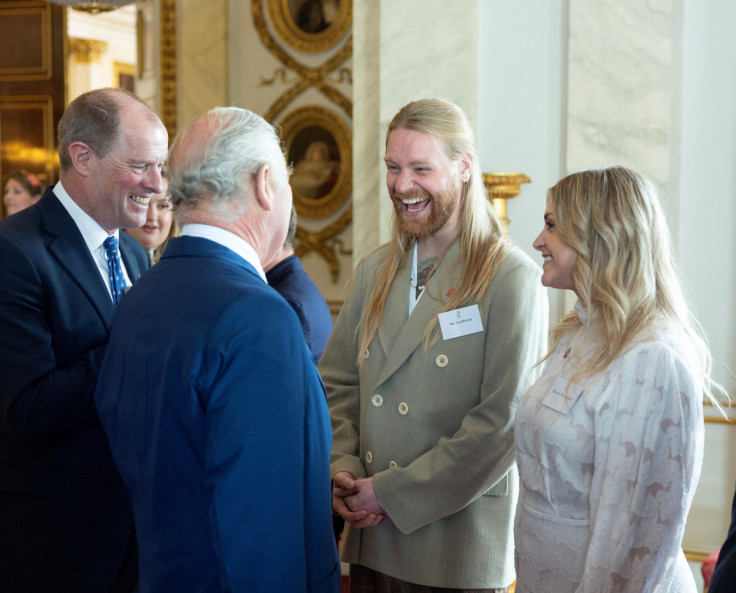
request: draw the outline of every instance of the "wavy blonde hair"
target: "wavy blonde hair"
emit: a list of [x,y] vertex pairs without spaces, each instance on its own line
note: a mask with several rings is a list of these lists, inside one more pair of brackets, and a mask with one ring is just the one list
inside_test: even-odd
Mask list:
[[[655,320],[664,318],[684,331],[691,341],[697,355],[703,381],[703,390],[712,400],[711,358],[704,334],[687,303],[675,264],[669,231],[653,184],[643,176],[621,166],[580,172],[565,177],[547,192],[547,203],[553,214],[557,235],[579,253],[573,269],[573,282],[582,304],[594,307],[601,322],[602,339],[590,360],[576,373],[571,382],[591,375],[607,367],[622,353],[638,334],[652,325]],[[551,332],[551,347],[545,359],[552,354],[563,337],[583,325],[576,312],[571,310]]]
[[[473,164],[469,180],[464,184],[460,200],[461,222],[459,237],[464,266],[459,283],[451,297],[445,302],[441,295],[432,296],[444,303],[439,312],[452,310],[482,298],[510,245],[505,229],[499,220],[489,201],[481,175],[471,127],[463,111],[453,103],[439,99],[425,99],[409,103],[400,110],[389,124],[386,136],[386,145],[392,131],[401,128],[429,134],[441,140],[447,157],[452,162],[456,162],[466,155],[471,156]],[[408,252],[416,240],[399,229],[397,216],[395,210],[392,216],[392,237],[388,245],[388,255],[378,273],[363,320],[364,330],[359,349],[358,364],[362,363],[369,345],[375,336],[382,322],[383,309],[391,286],[398,272],[406,265]],[[425,332],[425,345],[429,344],[432,332],[437,323],[434,315]]]

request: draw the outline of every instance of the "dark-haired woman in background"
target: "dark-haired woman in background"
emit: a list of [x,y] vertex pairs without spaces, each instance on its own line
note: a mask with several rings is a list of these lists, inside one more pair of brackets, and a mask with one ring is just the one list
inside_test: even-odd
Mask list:
[[5,217],[13,214],[37,202],[40,198],[42,194],[42,187],[38,179],[35,175],[22,171],[16,171],[8,175],[3,186],[3,201]]

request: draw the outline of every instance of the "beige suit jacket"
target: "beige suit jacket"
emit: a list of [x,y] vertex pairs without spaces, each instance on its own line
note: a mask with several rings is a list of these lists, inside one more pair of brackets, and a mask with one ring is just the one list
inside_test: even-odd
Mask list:
[[546,294],[540,282],[540,269],[518,248],[507,254],[479,307],[484,331],[448,340],[440,339],[427,349],[422,345],[425,328],[441,306],[439,298],[457,285],[462,267],[459,241],[451,246],[409,318],[410,265],[399,272],[387,298],[382,328],[373,340],[362,370],[356,364],[365,309],[378,271],[386,256],[385,245],[363,261],[321,360],[320,369],[326,388],[333,428],[332,475],[344,470],[358,477],[373,477],[374,491],[389,517],[377,526],[356,531],[348,526],[342,560],[360,564],[402,580],[438,587],[465,588],[491,588],[508,586],[514,580],[512,523],[518,489],[513,447],[513,413],[518,400],[539,373],[535,364],[546,350],[548,312]]

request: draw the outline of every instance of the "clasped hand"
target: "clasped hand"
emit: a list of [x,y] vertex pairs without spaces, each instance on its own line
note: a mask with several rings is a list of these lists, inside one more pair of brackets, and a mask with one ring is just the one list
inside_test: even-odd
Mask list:
[[372,478],[361,478],[355,479],[349,472],[338,472],[333,479],[332,494],[333,510],[354,528],[360,528],[378,525],[387,516],[377,499],[373,489]]

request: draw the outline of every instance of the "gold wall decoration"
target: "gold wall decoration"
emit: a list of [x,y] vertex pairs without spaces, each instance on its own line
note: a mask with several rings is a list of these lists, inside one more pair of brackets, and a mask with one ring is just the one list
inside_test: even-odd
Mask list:
[[291,47],[297,50],[309,53],[317,53],[331,48],[341,41],[350,30],[352,21],[352,0],[270,0],[267,5],[270,20],[277,35]]
[[497,213],[507,227],[510,221],[507,216],[507,200],[519,195],[521,191],[520,185],[523,183],[531,183],[530,178],[521,173],[482,173],[483,181],[492,203]]
[[345,249],[343,242],[337,236],[346,229],[352,222],[352,209],[348,208],[337,221],[317,232],[310,232],[299,226],[296,231],[297,244],[295,248],[295,255],[300,258],[310,253],[315,252],[327,261],[333,284],[338,281],[340,273],[340,264],[336,254],[352,255],[352,250]]
[[136,68],[135,64],[130,64],[114,61],[113,64],[113,85],[119,88],[123,88],[131,92],[135,93],[135,84]]
[[176,49],[177,45],[176,26],[176,0],[161,0],[160,7],[160,29],[161,89],[161,118],[168,132],[170,141],[172,141],[176,133],[178,124],[177,111],[177,64]]
[[10,51],[10,48],[4,48],[0,53],[0,81],[44,81],[53,79],[52,39],[50,37],[52,23],[51,8],[43,2],[6,2],[2,6],[2,14],[0,18],[0,37],[5,43],[14,45],[23,51]]
[[18,95],[14,96],[0,96],[0,151],[0,172],[3,178],[14,170],[25,169],[37,175],[45,185],[55,181],[55,168],[58,168],[58,154],[54,146],[55,135],[52,97],[40,95]]
[[[347,115],[348,122],[352,117],[352,101],[333,85],[347,82],[352,84],[352,73],[345,64],[352,56],[352,0],[250,0],[253,23],[263,45],[284,66],[276,68],[270,77],[261,76],[260,86],[274,86],[279,83],[286,87],[262,116],[271,123],[277,121],[292,102],[309,89],[315,89]],[[333,283],[337,283],[340,276],[340,256],[353,254],[338,237],[352,222],[352,206],[348,204],[352,190],[352,133],[343,116],[326,107],[308,106],[291,111],[279,121],[288,157],[295,167],[291,180],[296,211],[301,219],[322,219],[341,213],[338,219],[317,232],[308,231],[300,226],[295,233],[299,243],[295,251],[298,256],[314,252],[327,261]],[[308,65],[298,59],[298,52],[315,53],[329,50],[331,54],[315,67],[313,57]],[[322,13],[319,19],[310,22],[306,14],[312,8]]]
[[[352,56],[352,38],[348,39],[342,47],[333,56],[317,67],[311,67],[301,63],[283,49],[273,37],[265,21],[263,10],[263,0],[252,0],[251,7],[255,27],[264,46],[288,69],[294,72],[298,77],[295,83],[277,98],[268,111],[263,115],[266,120],[272,121],[297,97],[311,87],[315,88],[350,115],[352,115],[352,102],[340,92],[329,85],[328,77],[330,73],[338,69],[348,59]],[[353,24],[349,19],[348,25]]]
[[100,2],[93,0],[48,0],[51,2],[63,6],[67,6],[75,10],[95,15],[106,12],[109,12],[127,5],[132,4],[136,0],[107,0]]
[[109,45],[107,42],[98,40],[75,38],[69,38],[69,46],[71,55],[78,63],[87,64],[98,63],[103,55],[107,52]]
[[294,167],[290,180],[296,209],[299,217],[310,219],[324,218],[333,214],[341,209],[347,201],[352,191],[352,138],[351,131],[338,114],[322,106],[306,106],[292,112],[279,122],[286,151],[287,159]]

